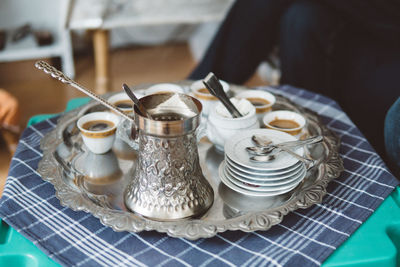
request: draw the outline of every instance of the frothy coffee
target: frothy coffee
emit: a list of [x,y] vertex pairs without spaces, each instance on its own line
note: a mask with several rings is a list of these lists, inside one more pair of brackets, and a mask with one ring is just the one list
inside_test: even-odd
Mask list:
[[255,97],[247,97],[246,99],[252,103],[255,107],[259,107],[267,105],[271,104],[270,103],[269,101],[263,98]]
[[133,104],[131,100],[122,100],[115,102],[114,105],[119,108],[124,109],[133,109]]
[[270,122],[269,121],[269,126],[270,125],[276,128],[285,129],[294,129],[300,127],[300,126],[296,121],[290,120],[280,119],[276,119]]
[[210,93],[207,88],[201,88],[197,90],[199,92],[205,94],[210,94]]
[[114,127],[114,123],[110,121],[106,120],[94,120],[86,122],[82,126],[82,128],[89,131],[102,131],[110,129]]

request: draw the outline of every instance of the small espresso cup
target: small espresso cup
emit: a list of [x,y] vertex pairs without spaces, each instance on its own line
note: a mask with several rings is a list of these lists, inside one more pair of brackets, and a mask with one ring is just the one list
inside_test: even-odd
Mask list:
[[240,98],[244,98],[251,102],[253,106],[255,106],[258,119],[259,119],[260,123],[262,123],[263,118],[267,113],[271,111],[272,107],[275,103],[276,99],[274,95],[268,92],[259,90],[247,90],[240,93],[235,97]]
[[306,123],[306,119],[300,114],[292,111],[284,110],[274,111],[269,113],[264,116],[263,121],[264,125],[268,128],[288,133],[294,136],[300,134]]
[[[217,98],[215,96],[211,95],[207,88],[205,86],[203,82],[203,80],[198,80],[194,82],[193,82],[190,87],[191,94],[200,101],[203,106],[203,110],[202,115],[207,117],[209,114],[213,106],[219,102]],[[224,81],[220,80],[220,82],[222,85],[224,92],[228,94],[230,87],[228,83]]]
[[149,88],[144,91],[146,96],[147,95],[159,93],[184,93],[184,91],[182,87],[176,84],[170,83],[160,83],[149,87]]
[[77,125],[82,135],[83,142],[90,151],[96,154],[103,154],[109,151],[112,147],[115,139],[115,135],[116,129],[120,121],[120,117],[117,115],[110,112],[93,112],[83,116],[77,121]]
[[[128,114],[133,112],[133,107],[134,103],[133,102],[128,96],[125,92],[123,92],[115,94],[108,98],[108,102],[109,102],[121,110],[125,113]],[[141,94],[139,94],[135,92],[136,97],[139,99],[144,96]]]

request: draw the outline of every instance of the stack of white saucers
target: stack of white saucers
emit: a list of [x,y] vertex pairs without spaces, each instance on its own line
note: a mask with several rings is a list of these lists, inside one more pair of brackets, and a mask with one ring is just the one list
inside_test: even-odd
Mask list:
[[[242,132],[232,137],[225,145],[225,159],[221,164],[219,168],[219,175],[222,181],[225,185],[233,190],[249,196],[274,196],[286,193],[293,189],[305,178],[307,170],[304,164],[294,157],[285,152],[281,152],[274,155],[276,159],[266,162],[257,162],[250,160],[251,155],[246,151],[246,147],[256,146],[251,140],[253,135],[262,136],[271,140],[273,144],[283,143],[284,142],[297,140],[296,138],[286,133],[274,130],[264,129],[256,129]],[[304,155],[304,148],[298,148],[293,151],[301,156]]]

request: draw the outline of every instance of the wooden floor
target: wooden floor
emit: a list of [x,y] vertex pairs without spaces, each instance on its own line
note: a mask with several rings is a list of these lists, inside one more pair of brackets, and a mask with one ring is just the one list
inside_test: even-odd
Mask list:
[[[168,82],[181,80],[186,78],[196,64],[191,56],[189,49],[186,44],[169,44],[158,46],[135,47],[120,49],[111,52],[112,91],[120,91],[123,82],[131,85],[152,82]],[[21,116],[20,125],[23,129],[30,117],[37,114],[56,113],[63,111],[69,99],[84,95],[73,88],[65,85],[50,77],[34,67],[35,60],[7,63],[0,63],[0,87],[12,93],[19,101],[21,109]],[[76,81],[90,89],[94,88],[94,68],[92,51],[88,51],[75,56]],[[3,144],[0,143],[0,196],[4,186],[11,157]],[[245,84],[251,86],[266,84],[262,80],[255,76]],[[57,64],[54,60],[48,59],[48,63]]]

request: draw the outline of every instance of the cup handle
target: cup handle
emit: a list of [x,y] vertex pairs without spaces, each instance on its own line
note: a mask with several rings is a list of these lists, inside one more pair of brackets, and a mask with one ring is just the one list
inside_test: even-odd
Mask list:
[[200,124],[197,129],[196,131],[196,135],[197,143],[199,143],[202,138],[207,135],[207,123],[200,123]]
[[138,130],[135,124],[127,119],[123,119],[117,128],[117,137],[121,139],[133,148],[133,149],[137,150],[139,149],[138,134]]
[[208,121],[207,126],[207,130],[206,132],[209,140],[217,147],[222,147],[222,151],[223,150],[224,144],[224,139],[221,135],[217,130],[217,127],[210,121]]

